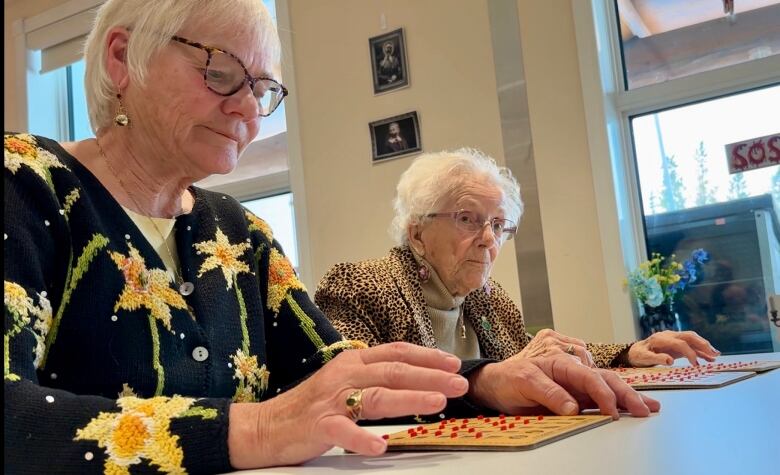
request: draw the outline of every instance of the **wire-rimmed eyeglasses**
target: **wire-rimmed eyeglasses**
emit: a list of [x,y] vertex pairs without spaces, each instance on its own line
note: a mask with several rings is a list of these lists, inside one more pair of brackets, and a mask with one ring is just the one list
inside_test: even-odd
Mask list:
[[517,233],[517,226],[513,221],[497,217],[485,219],[477,213],[469,210],[460,210],[453,212],[443,212],[426,214],[425,216],[430,218],[443,217],[450,218],[454,220],[456,228],[469,233],[476,233],[481,232],[488,223],[496,239],[502,242],[511,238]]
[[273,79],[264,77],[252,77],[241,60],[231,53],[218,48],[209,46],[174,35],[171,39],[180,43],[206,51],[207,58],[203,73],[204,81],[207,88],[218,95],[227,96],[233,95],[248,83],[260,108],[260,115],[265,117],[272,114],[290,92],[280,83]]

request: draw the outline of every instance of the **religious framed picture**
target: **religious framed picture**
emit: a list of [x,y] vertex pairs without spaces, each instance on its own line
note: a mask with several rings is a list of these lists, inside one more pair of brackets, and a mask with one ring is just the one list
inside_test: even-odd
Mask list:
[[383,119],[369,123],[372,145],[372,162],[374,163],[411,154],[422,150],[418,116],[416,110],[407,113]]
[[369,39],[373,80],[374,95],[409,86],[409,74],[406,56],[406,51],[403,28],[378,36]]

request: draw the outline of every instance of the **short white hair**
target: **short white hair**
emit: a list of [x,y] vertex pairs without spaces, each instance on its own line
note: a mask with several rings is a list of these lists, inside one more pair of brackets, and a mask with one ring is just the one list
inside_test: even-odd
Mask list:
[[90,121],[93,131],[111,124],[115,113],[117,91],[106,69],[107,33],[113,27],[124,27],[131,31],[127,49],[127,62],[131,79],[138,84],[143,85],[150,59],[156,54],[185,26],[197,26],[215,31],[223,31],[225,35],[252,34],[252,40],[263,47],[274,65],[279,63],[281,51],[278,35],[271,16],[261,0],[153,0],[108,0],[99,9],[92,29],[85,43],[84,56],[86,65],[85,88]]
[[424,154],[418,157],[400,178],[394,203],[395,215],[391,227],[391,234],[398,245],[408,245],[408,230],[411,225],[422,223],[428,213],[437,211],[436,207],[452,196],[465,184],[480,181],[495,185],[503,193],[502,206],[506,218],[518,223],[523,212],[523,205],[520,194],[520,186],[508,168],[497,165],[494,159],[475,149],[463,148],[457,150]]

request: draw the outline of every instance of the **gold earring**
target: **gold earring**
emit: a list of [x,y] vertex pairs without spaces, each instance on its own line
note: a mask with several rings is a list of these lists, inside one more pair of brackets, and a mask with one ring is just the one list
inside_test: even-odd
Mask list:
[[128,118],[127,112],[122,102],[122,97],[121,93],[117,93],[118,104],[117,111],[115,116],[114,121],[117,126],[124,127],[129,125],[130,121],[129,116]]

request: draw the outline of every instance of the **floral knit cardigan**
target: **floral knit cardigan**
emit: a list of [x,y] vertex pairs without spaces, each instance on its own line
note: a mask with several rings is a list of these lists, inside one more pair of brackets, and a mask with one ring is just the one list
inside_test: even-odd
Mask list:
[[227,196],[191,187],[196,199],[193,211],[176,219],[175,234],[183,279],[194,284],[194,291],[185,296],[171,280],[158,254],[99,181],[54,141],[25,134],[5,135],[4,288],[5,471],[12,473],[62,471],[76,473],[198,473],[231,471],[227,443],[228,412],[230,401],[263,401],[290,387],[332,358],[340,350],[365,345],[343,340],[311,302],[267,224]]

